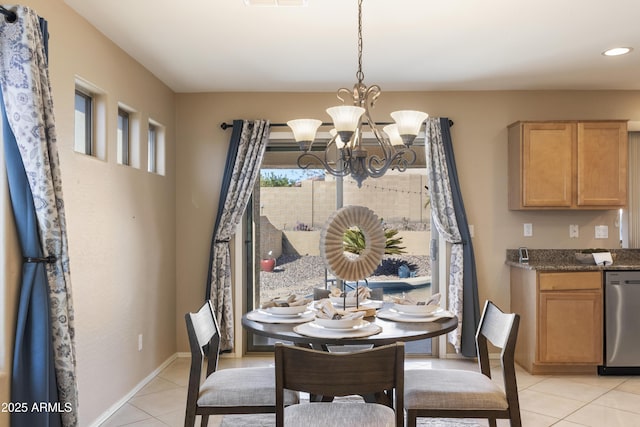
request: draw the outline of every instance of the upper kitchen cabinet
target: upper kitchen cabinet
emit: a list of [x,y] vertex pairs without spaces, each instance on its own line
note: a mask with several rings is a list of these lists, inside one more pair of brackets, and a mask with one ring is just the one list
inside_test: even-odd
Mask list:
[[617,209],[626,205],[627,195],[627,121],[558,121],[556,122],[517,122],[509,126],[509,208],[515,210],[572,209]]

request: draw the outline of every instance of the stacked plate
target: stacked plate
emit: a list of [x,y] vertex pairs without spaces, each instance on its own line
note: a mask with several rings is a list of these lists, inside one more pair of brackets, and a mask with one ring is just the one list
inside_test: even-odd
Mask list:
[[343,330],[348,329],[355,329],[364,325],[367,325],[369,322],[363,320],[361,317],[349,319],[329,319],[316,317],[314,323],[322,327],[330,329],[339,329]]
[[282,316],[291,317],[300,315],[308,310],[308,305],[301,305],[299,306],[286,306],[280,307],[278,306],[261,309],[263,311],[269,314],[277,316]]
[[403,315],[412,316],[424,317],[433,315],[442,310],[441,306],[435,305],[422,305],[400,304],[395,303],[392,309]]
[[360,318],[356,319],[351,319],[343,321],[339,320],[322,319],[316,318],[315,320],[294,327],[294,331],[302,335],[320,338],[360,338],[374,335],[382,331],[381,327],[375,324]]
[[[342,306],[344,303],[346,307],[356,307],[356,297],[338,297],[330,296],[329,298],[332,303],[337,306]],[[363,305],[370,304],[372,300],[366,299],[360,299],[357,301],[359,305]]]
[[315,314],[306,304],[301,306],[285,307],[271,307],[258,309],[251,312],[247,313],[247,319],[267,323],[299,323],[311,321],[315,318]]

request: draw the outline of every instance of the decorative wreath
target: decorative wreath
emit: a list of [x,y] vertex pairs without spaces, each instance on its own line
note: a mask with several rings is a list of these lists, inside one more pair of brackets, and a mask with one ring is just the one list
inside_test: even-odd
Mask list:
[[[328,219],[320,234],[320,251],[329,270],[338,278],[348,281],[356,281],[364,279],[372,274],[380,263],[384,254],[386,242],[384,231],[380,219],[369,209],[362,206],[346,206],[333,213]],[[358,226],[365,238],[365,249],[358,256],[349,256],[345,253],[343,243],[344,234],[350,227]]]

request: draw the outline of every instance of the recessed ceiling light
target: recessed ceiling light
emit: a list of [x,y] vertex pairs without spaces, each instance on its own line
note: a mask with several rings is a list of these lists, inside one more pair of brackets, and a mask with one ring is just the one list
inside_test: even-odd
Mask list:
[[274,7],[299,6],[307,6],[308,0],[243,0],[246,6],[251,6]]
[[629,47],[619,47],[615,48],[609,49],[601,53],[605,56],[617,56],[624,55],[630,53],[633,49]]

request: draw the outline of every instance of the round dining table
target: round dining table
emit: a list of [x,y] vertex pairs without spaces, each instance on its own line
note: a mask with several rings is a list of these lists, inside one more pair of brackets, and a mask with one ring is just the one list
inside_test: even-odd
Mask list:
[[[458,325],[457,316],[422,322],[403,322],[384,319],[376,316],[366,317],[364,319],[380,327],[381,331],[377,334],[364,337],[352,338],[341,337],[337,338],[315,337],[299,334],[293,330],[299,324],[291,323],[266,323],[249,319],[245,313],[242,318],[242,325],[248,331],[255,334],[279,340],[291,342],[298,346],[320,349],[324,349],[328,346],[335,345],[367,345],[380,346],[394,343],[399,341],[406,342],[432,338],[455,330]],[[386,302],[383,308],[387,309],[394,304]]]

